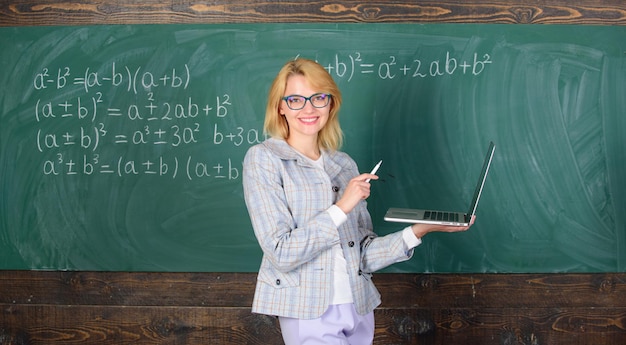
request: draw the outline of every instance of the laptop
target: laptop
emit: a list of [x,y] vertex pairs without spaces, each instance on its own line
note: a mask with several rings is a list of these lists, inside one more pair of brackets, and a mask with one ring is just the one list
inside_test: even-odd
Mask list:
[[467,213],[446,211],[411,209],[401,208],[390,208],[384,216],[385,220],[390,222],[413,223],[422,223],[446,225],[459,226],[468,226],[472,217],[475,213],[486,179],[492,160],[495,149],[495,144],[490,142],[487,154],[484,160],[483,165],[475,191]]

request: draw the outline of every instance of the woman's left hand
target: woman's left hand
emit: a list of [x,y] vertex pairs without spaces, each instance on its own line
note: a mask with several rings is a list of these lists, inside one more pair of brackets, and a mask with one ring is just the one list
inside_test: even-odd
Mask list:
[[474,215],[470,221],[469,226],[455,226],[447,225],[425,224],[413,224],[412,227],[413,232],[417,238],[421,238],[427,234],[433,232],[446,232],[450,233],[457,232],[462,232],[467,230],[475,223],[476,216]]

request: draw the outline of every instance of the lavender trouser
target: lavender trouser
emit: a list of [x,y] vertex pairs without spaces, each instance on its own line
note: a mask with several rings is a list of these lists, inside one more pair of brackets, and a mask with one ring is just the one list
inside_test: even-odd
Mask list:
[[353,303],[347,304],[331,305],[327,310],[320,318],[308,320],[280,317],[279,319],[282,335],[286,345],[326,345],[330,344],[343,345],[353,344],[354,345],[368,345],[372,344],[373,340],[375,325],[373,312],[363,315],[359,315],[356,311]]

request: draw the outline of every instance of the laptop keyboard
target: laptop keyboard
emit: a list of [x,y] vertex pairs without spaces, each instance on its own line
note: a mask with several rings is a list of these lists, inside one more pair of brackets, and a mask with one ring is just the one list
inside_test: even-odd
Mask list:
[[424,219],[433,220],[445,221],[458,222],[459,216],[458,218],[458,213],[450,212],[427,211],[426,211],[424,214]]

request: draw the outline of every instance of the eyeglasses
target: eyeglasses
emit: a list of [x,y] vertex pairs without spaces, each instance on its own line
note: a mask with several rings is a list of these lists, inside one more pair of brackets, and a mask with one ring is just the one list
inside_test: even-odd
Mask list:
[[324,93],[316,93],[309,97],[305,97],[300,95],[292,95],[286,96],[282,98],[286,103],[288,107],[292,110],[298,110],[303,109],[306,104],[307,99],[313,107],[318,108],[322,108],[328,105],[332,95]]

